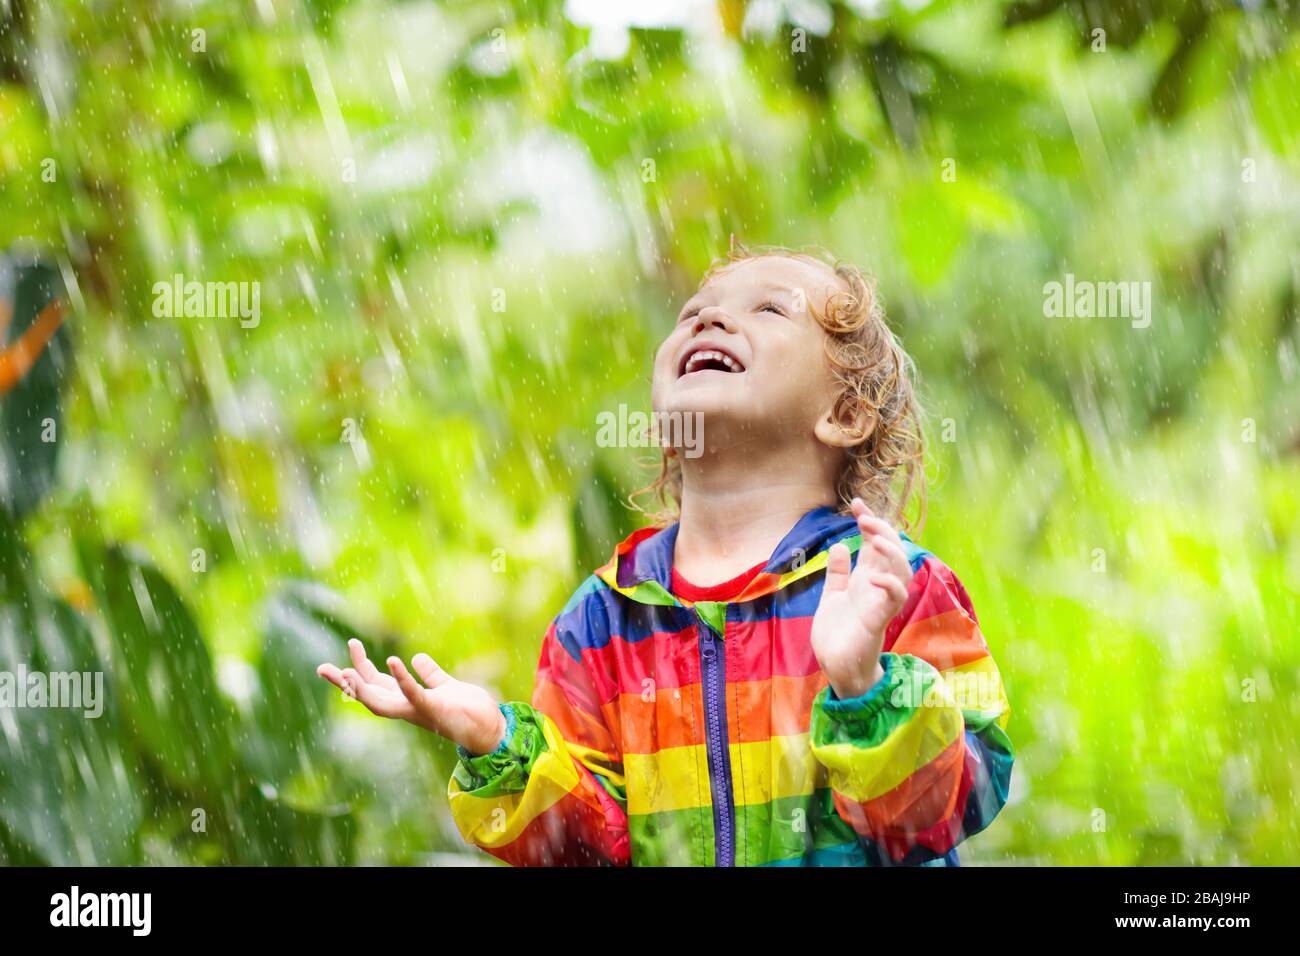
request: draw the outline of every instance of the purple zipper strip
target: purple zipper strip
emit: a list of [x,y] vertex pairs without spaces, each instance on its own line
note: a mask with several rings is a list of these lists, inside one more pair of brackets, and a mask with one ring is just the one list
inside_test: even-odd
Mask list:
[[734,811],[726,713],[723,691],[725,684],[725,659],[721,643],[716,637],[714,631],[696,611],[699,624],[701,664],[704,691],[705,719],[715,833],[715,865],[721,867],[734,867]]

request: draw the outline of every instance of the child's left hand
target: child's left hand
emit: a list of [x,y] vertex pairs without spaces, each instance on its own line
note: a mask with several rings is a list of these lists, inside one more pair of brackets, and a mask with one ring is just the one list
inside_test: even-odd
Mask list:
[[811,646],[836,695],[841,699],[861,696],[884,676],[879,660],[886,628],[905,603],[912,572],[897,532],[885,521],[875,516],[859,497],[851,502],[863,539],[855,568],[848,548],[840,542],[830,547],[825,584],[811,628]]

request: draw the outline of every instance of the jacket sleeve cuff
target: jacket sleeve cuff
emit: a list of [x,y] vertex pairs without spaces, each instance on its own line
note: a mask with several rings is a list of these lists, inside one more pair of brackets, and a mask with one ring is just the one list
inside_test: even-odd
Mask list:
[[506,753],[508,744],[514,733],[517,721],[511,704],[507,703],[499,705],[499,709],[505,718],[506,725],[502,740],[494,750],[485,754],[475,754],[459,744],[456,748],[459,757],[463,760],[474,760],[484,757],[498,756]]
[[937,672],[929,665],[915,657],[887,652],[880,655],[880,664],[884,673],[878,682],[860,696],[839,700],[830,686],[825,687],[814,700],[811,717],[811,742],[815,748],[841,743],[851,743],[857,747],[872,747],[881,744],[897,727],[906,722],[924,696],[925,690],[939,678]]
[[541,715],[520,701],[499,705],[506,720],[506,728],[502,740],[496,749],[488,753],[475,755],[459,744],[456,749],[460,760],[452,773],[461,790],[473,791],[482,796],[522,791],[538,756],[547,749],[541,725]]
[[842,718],[861,718],[876,713],[888,703],[893,689],[899,682],[902,669],[899,665],[899,656],[890,652],[883,652],[879,662],[883,672],[882,677],[860,696],[843,699],[837,697],[832,687],[827,686],[822,704],[826,714]]

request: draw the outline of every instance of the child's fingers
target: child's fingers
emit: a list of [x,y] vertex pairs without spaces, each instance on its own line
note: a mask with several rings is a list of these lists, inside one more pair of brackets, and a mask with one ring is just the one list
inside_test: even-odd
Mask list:
[[394,692],[387,691],[379,684],[365,681],[360,673],[350,667],[341,671],[345,682],[344,692],[358,700],[370,711],[379,716],[401,719],[405,719],[411,712],[410,703]]
[[824,590],[841,591],[848,589],[850,579],[851,559],[848,547],[842,543],[838,542],[831,546],[829,551]]
[[886,555],[876,549],[872,543],[875,535],[865,529],[862,533],[862,540],[857,552],[853,575],[855,581],[862,582],[870,572],[889,570],[890,565]]
[[873,586],[880,588],[886,592],[893,602],[900,605],[906,601],[908,591],[906,586],[897,575],[887,572],[875,572],[869,575],[868,580]]
[[340,688],[346,695],[359,700],[369,708],[374,710],[364,691],[368,690],[367,683],[355,669],[345,667],[341,672]]
[[415,655],[412,659],[412,666],[419,678],[427,688],[433,689],[451,679],[450,675],[445,672],[428,654],[422,652]]
[[341,672],[335,665],[328,663],[323,663],[317,669],[317,674],[342,690],[347,691],[343,676]]
[[873,512],[866,504],[863,499],[859,497],[854,497],[851,503],[851,509],[855,517],[861,518],[863,515],[872,516]]
[[423,686],[419,684],[407,669],[401,659],[395,656],[387,658],[387,664],[401,692],[414,708],[421,712],[426,712],[428,708]]
[[858,519],[858,526],[863,538],[863,547],[868,549],[869,561],[863,562],[861,553],[859,557],[859,565],[867,564],[876,570],[892,570],[906,581],[911,579],[911,570],[901,540],[896,531],[890,524],[882,519],[868,515],[861,515]]
[[887,569],[895,574],[905,582],[911,579],[912,575],[910,565],[900,544],[894,540],[878,534],[872,536],[870,545],[875,552],[880,555],[885,563],[883,570]]
[[895,528],[882,518],[869,514],[865,514],[858,517],[858,526],[864,537],[870,534],[877,534],[896,542],[901,546],[902,542]]
[[377,671],[366,655],[362,642],[354,638],[347,641],[349,655],[355,669],[369,680],[373,678],[369,671]]
[[348,641],[349,654],[355,668],[367,682],[377,681],[381,683],[391,683],[392,679],[387,675],[382,674],[367,657],[362,642],[354,638]]

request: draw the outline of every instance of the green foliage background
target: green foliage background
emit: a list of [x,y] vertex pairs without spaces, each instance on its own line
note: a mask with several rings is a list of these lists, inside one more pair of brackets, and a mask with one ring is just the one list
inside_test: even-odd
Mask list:
[[[358,633],[379,653],[428,650],[449,670],[514,699],[528,695],[542,630],[579,580],[639,521],[617,501],[648,478],[634,451],[595,446],[598,412],[647,406],[649,357],[699,276],[729,240],[826,247],[876,274],[892,322],[920,367],[932,426],[930,519],[921,540],[963,576],[1008,684],[1018,756],[1011,804],[964,852],[967,862],[1080,864],[1295,863],[1300,645],[1300,37],[1295,3],[1145,2],[718,3],[695,18],[712,28],[593,31],[555,2],[149,2],[8,0],[0,9],[0,245],[12,267],[38,255],[71,307],[67,325],[26,381],[2,400],[7,455],[0,529],[0,668],[98,667],[109,672],[109,709],[97,722],[48,711],[0,710],[0,861],[71,863],[437,862],[464,852],[441,799],[453,751],[432,736],[367,716],[316,679],[313,666]],[[1045,318],[1042,287],[1069,274],[1093,281],[1152,281],[1154,321]],[[261,322],[154,316],[153,283],[185,278],[261,283]],[[46,381],[62,394],[56,446],[32,444]],[[40,297],[17,307],[7,342],[30,323]]]

